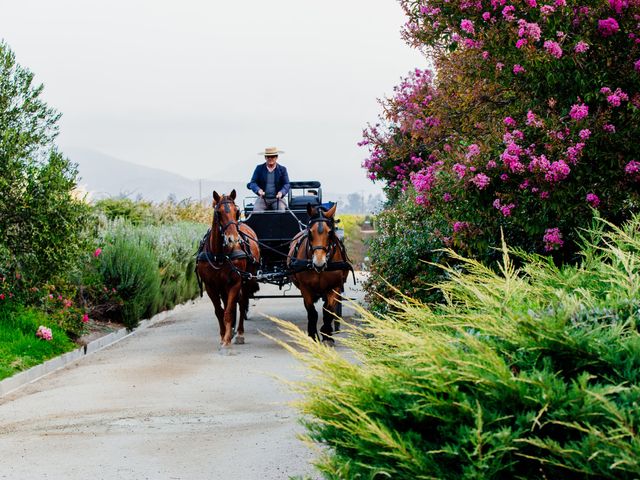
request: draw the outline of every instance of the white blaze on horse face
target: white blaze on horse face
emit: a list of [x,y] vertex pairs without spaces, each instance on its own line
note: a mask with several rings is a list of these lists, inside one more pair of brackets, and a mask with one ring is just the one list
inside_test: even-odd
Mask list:
[[325,268],[327,263],[326,252],[323,250],[316,250],[313,254],[312,260],[313,266],[317,269],[323,269]]

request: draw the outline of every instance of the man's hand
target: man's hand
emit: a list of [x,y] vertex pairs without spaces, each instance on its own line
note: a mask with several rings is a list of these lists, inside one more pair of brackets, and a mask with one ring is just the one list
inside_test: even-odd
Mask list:
[[262,189],[259,189],[258,194],[259,197],[264,197],[265,193]]
[[279,191],[276,195],[276,199],[280,200],[282,197],[282,193],[280,192]]

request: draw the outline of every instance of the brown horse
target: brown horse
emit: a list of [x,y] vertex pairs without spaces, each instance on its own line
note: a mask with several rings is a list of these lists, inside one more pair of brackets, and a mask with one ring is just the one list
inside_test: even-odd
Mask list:
[[321,208],[317,208],[307,205],[307,211],[309,215],[309,223],[306,229],[295,236],[290,245],[288,265],[297,273],[292,274],[293,282],[301,291],[308,318],[308,335],[314,338],[318,338],[317,326],[318,314],[313,304],[320,298],[324,298],[323,313],[323,325],[320,329],[323,343],[333,344],[333,322],[340,295],[343,290],[351,266],[348,262],[346,252],[342,243],[335,234],[335,224],[334,217],[336,209],[336,204],[325,212]]
[[260,253],[255,232],[247,225],[239,222],[240,212],[234,201],[237,193],[233,190],[228,196],[213,192],[213,222],[210,230],[202,241],[198,255],[196,270],[213,304],[220,329],[221,346],[226,347],[230,345],[236,317],[236,305],[240,306],[240,315],[235,338],[235,344],[244,344],[244,321],[247,315],[250,297],[259,289],[258,283],[251,275],[255,274],[260,260]]

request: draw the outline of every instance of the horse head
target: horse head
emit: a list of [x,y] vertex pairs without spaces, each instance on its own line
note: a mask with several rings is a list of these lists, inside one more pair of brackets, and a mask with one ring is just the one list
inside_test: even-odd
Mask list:
[[213,205],[214,213],[213,228],[217,228],[222,238],[223,247],[227,250],[232,250],[241,244],[242,240],[239,231],[238,221],[240,217],[240,211],[235,203],[236,193],[235,189],[228,195],[224,195],[220,196],[215,190],[213,193]]
[[326,212],[320,208],[316,208],[307,203],[307,211],[309,215],[309,223],[307,231],[307,250],[311,252],[311,257],[313,268],[318,272],[325,270],[331,255],[331,249],[335,246],[334,217],[337,205],[335,204]]

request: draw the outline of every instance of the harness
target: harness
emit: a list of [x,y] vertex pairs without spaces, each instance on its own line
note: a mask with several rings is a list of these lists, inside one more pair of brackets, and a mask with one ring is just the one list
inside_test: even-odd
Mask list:
[[[309,220],[307,229],[305,234],[301,235],[295,245],[291,256],[289,259],[289,266],[292,270],[291,273],[298,273],[304,271],[313,269],[319,272],[314,266],[311,258],[316,250],[324,250],[327,256],[327,263],[324,271],[332,271],[347,270],[351,271],[355,283],[355,273],[353,267],[348,258],[343,242],[334,234],[333,229],[335,222],[333,218],[325,217],[322,210],[318,209],[318,216]],[[326,226],[331,229],[330,236],[331,240],[327,246],[311,246],[311,229],[314,223],[318,223],[318,233],[323,233]],[[301,259],[297,258],[299,251],[304,240],[306,240],[306,259]],[[330,261],[338,248],[344,261]]]

